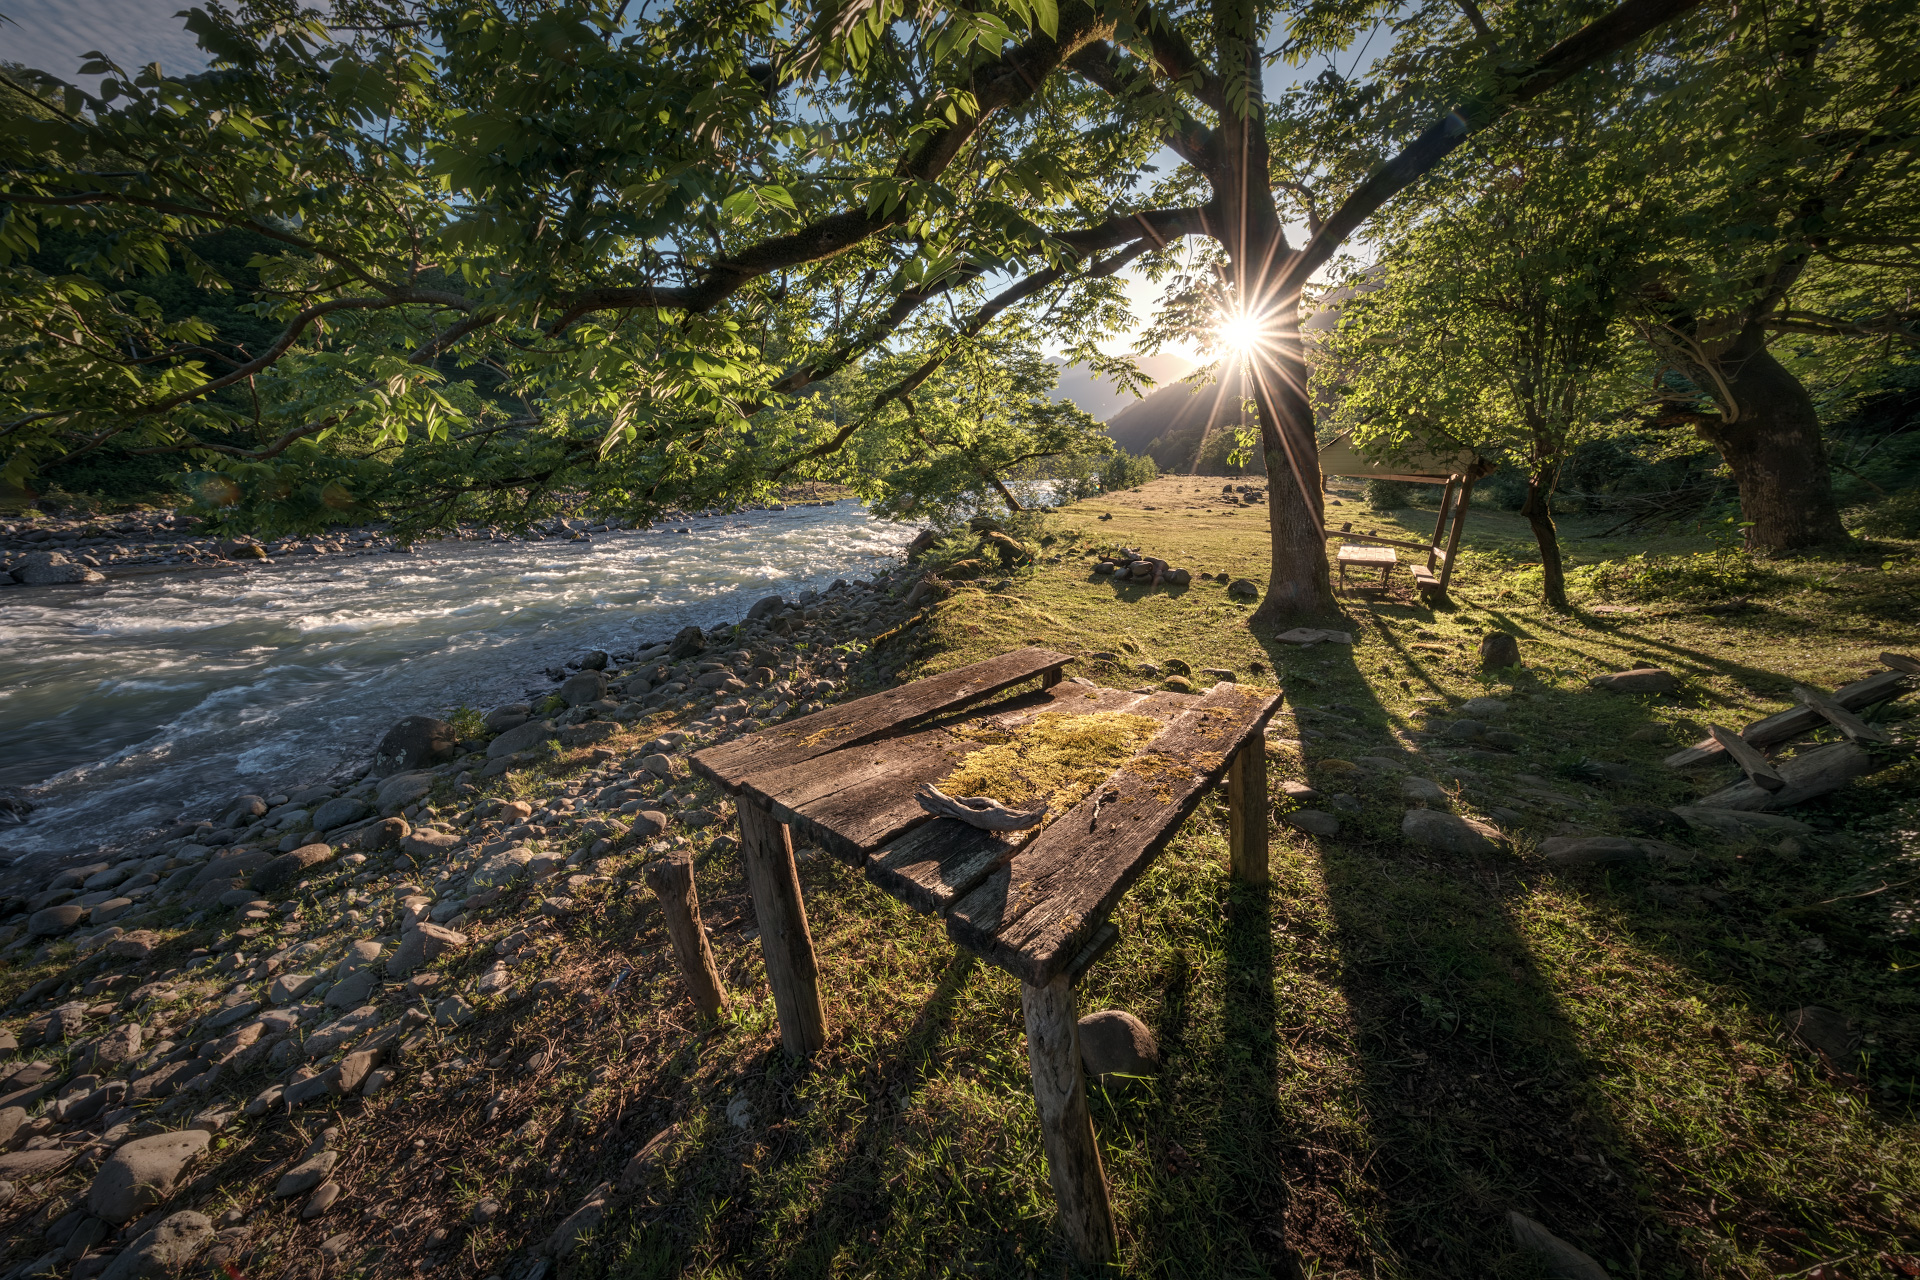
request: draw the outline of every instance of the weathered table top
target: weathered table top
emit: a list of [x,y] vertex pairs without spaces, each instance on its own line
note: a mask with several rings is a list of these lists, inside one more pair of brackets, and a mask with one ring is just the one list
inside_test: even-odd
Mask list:
[[[1040,649],[1025,649],[804,717],[695,754],[692,766],[746,803],[756,803],[804,837],[859,867],[873,883],[917,909],[943,914],[953,940],[1028,982],[1042,985],[1066,969],[1243,746],[1258,739],[1281,699],[1278,692],[1223,683],[1202,694],[1125,691],[1067,681],[961,713],[961,709],[1037,677],[1055,676],[1072,657]],[[1026,832],[993,833],[923,811],[913,796],[922,783],[939,783],[980,747],[979,733],[1016,731],[1048,712],[1078,715],[1117,711],[1158,721],[1160,730],[1069,810]]]
[[1393,547],[1344,544],[1338,548],[1336,561],[1359,564],[1397,564],[1397,555]]

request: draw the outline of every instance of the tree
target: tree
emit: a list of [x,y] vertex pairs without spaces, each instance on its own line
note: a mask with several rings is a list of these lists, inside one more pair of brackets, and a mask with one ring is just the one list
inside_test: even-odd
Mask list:
[[1523,508],[1540,550],[1547,603],[1567,607],[1562,558],[1550,502],[1562,467],[1576,444],[1637,421],[1631,410],[1646,397],[1645,370],[1619,317],[1620,296],[1636,284],[1636,250],[1649,213],[1610,157],[1595,150],[1591,128],[1579,123],[1545,139],[1520,129],[1498,131],[1468,151],[1445,178],[1444,195],[1383,246],[1383,258],[1345,303],[1314,375],[1340,425],[1351,427],[1356,441],[1387,453],[1462,447],[1513,462],[1526,472]]
[[1648,255],[1660,265],[1636,297],[1635,319],[1676,379],[1668,396],[1668,421],[1690,425],[1720,452],[1737,481],[1751,550],[1785,552],[1845,542],[1815,400],[1800,376],[1775,351],[1782,338],[1817,348],[1915,343],[1920,334],[1912,293],[1920,268],[1920,181],[1912,163],[1920,128],[1920,10],[1866,0],[1792,0],[1740,15],[1723,40],[1707,51],[1677,45],[1651,50],[1647,74],[1664,92],[1643,116],[1619,122],[1617,148],[1642,155],[1668,216],[1648,234]]
[[[1070,354],[1109,368],[1093,344],[1121,320],[1113,272],[1192,236],[1220,245],[1226,308],[1263,326],[1253,381],[1271,487],[1274,570],[1260,616],[1270,621],[1332,609],[1297,320],[1301,288],[1358,228],[1473,133],[1654,31],[1699,0],[1629,0],[1603,12],[1518,9],[1500,19],[1513,56],[1497,56],[1423,9],[1432,123],[1408,125],[1344,185],[1305,246],[1290,246],[1277,216],[1260,42],[1281,11],[1243,3],[1150,5],[1010,0],[967,9],[860,0],[796,8],[690,3],[632,15],[612,0],[518,6],[483,0],[343,0],[324,13],[251,0],[233,12],[192,10],[187,23],[217,62],[203,77],[127,72],[97,58],[81,70],[106,76],[96,97],[65,87],[54,119],[12,118],[0,147],[0,338],[12,365],[0,378],[0,434],[13,478],[128,440],[130,450],[182,450],[210,467],[207,491],[238,518],[321,519],[374,502],[422,526],[463,518],[525,520],[569,489],[640,517],[680,501],[737,501],[787,477],[850,474],[848,443],[870,432],[965,451],[968,434],[913,397],[947,360],[982,343],[1071,334]],[[193,238],[220,227],[248,229],[280,247],[255,263],[280,336],[235,365],[208,361],[205,325],[159,316],[117,278],[178,262],[213,289],[220,275],[191,252]],[[1374,9],[1326,2],[1288,12],[1295,53],[1345,42]],[[110,241],[96,260],[55,276],[24,265],[45,227],[85,230]],[[852,408],[805,391],[909,353],[901,375]],[[1164,141],[1186,164],[1149,189],[1146,165]],[[0,94],[35,97],[8,78]]]

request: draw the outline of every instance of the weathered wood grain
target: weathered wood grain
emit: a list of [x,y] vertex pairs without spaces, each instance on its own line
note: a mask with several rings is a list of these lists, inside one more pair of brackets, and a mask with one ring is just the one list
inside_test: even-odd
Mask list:
[[681,851],[646,865],[644,872],[646,882],[660,900],[677,966],[701,1015],[715,1018],[728,1009],[728,999],[711,951],[708,935],[702,922],[690,851]]
[[1793,693],[1797,700],[1814,711],[1851,741],[1861,742],[1888,743],[1892,738],[1884,731],[1867,724],[1847,709],[1815,690],[1802,686],[1794,686]]
[[920,784],[945,778],[975,746],[941,729],[932,729],[845,749],[785,767],[752,774],[741,783],[742,797],[761,800],[777,820],[790,824],[801,836],[858,865],[871,850],[931,818],[912,796]]
[[749,776],[796,763],[880,737],[923,717],[964,706],[1022,682],[1058,670],[1073,659],[1071,655],[1035,648],[1026,648],[827,709],[694,754],[692,768],[732,792]]
[[1233,756],[1250,741],[1257,741],[1281,699],[1277,692],[1221,683],[1208,692],[1070,813],[1062,816],[947,912],[948,936],[1027,982],[1043,985],[1063,971],[1132,883],[1164,846],[1209,788],[1222,779]]
[[1709,725],[1710,738],[1720,745],[1756,786],[1772,791],[1781,790],[1787,783],[1764,754],[1754,748],[1732,730],[1717,724]]
[[[1750,724],[1740,735],[1750,746],[1761,747],[1778,744],[1810,732],[1824,723],[1817,712],[1803,704],[1775,714]],[[1908,677],[1900,671],[1884,671],[1844,686],[1832,695],[1833,702],[1851,711],[1857,711],[1897,696],[1908,687]],[[1723,757],[1723,748],[1711,737],[1667,757],[1665,763],[1669,768],[1684,769],[1715,761]]]
[[1893,652],[1884,652],[1878,656],[1882,663],[1895,671],[1913,675],[1920,675],[1920,660],[1912,656]]
[[789,835],[785,827],[750,800],[737,805],[743,862],[754,906],[769,983],[779,1021],[783,1047],[796,1056],[809,1057],[826,1043],[827,1022],[819,992],[817,964],[800,890]]
[[1229,857],[1232,878],[1248,885],[1263,886],[1270,883],[1268,790],[1264,733],[1243,745],[1230,761],[1227,774],[1229,813]]
[[1117,1253],[1117,1239],[1104,1171],[1086,1097],[1085,1082],[1078,1044],[1075,1003],[1072,985],[1062,976],[1042,985],[1023,984],[1021,991],[1034,1093],[1062,1230],[1080,1264],[1099,1269],[1112,1261]]
[[958,898],[973,889],[1008,861],[1032,832],[998,833],[980,830],[950,818],[937,818],[911,828],[866,858],[865,869],[869,881],[913,908],[928,913],[942,913]]

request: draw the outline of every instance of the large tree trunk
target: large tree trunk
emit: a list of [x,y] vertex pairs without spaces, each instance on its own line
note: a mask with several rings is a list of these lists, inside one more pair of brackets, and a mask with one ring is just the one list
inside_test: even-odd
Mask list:
[[1327,563],[1320,473],[1312,407],[1306,393],[1306,369],[1299,335],[1297,298],[1284,299],[1272,311],[1278,339],[1249,357],[1268,484],[1271,559],[1267,594],[1253,617],[1257,622],[1277,629],[1338,615]]
[[1561,553],[1548,499],[1558,470],[1551,466],[1533,469],[1528,476],[1526,497],[1521,510],[1533,532],[1542,558],[1545,601],[1555,609],[1568,608]]
[[1759,342],[1745,342],[1716,361],[1717,383],[1709,377],[1699,381],[1714,390],[1724,418],[1700,424],[1700,434],[1717,448],[1735,476],[1747,529],[1747,548],[1753,552],[1782,553],[1845,543],[1849,539],[1840,519],[1817,413],[1806,387]]

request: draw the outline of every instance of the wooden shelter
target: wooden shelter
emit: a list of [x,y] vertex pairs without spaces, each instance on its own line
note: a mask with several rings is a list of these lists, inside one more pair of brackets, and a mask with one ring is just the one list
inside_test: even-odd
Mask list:
[[1352,441],[1350,432],[1342,432],[1319,451],[1321,475],[1441,485],[1444,491],[1431,539],[1424,543],[1354,532],[1350,522],[1323,531],[1328,539],[1346,539],[1408,549],[1425,554],[1425,564],[1411,566],[1417,588],[1429,602],[1444,602],[1474,483],[1497,468],[1468,449],[1450,455],[1422,449],[1409,450],[1390,460],[1371,457]]

